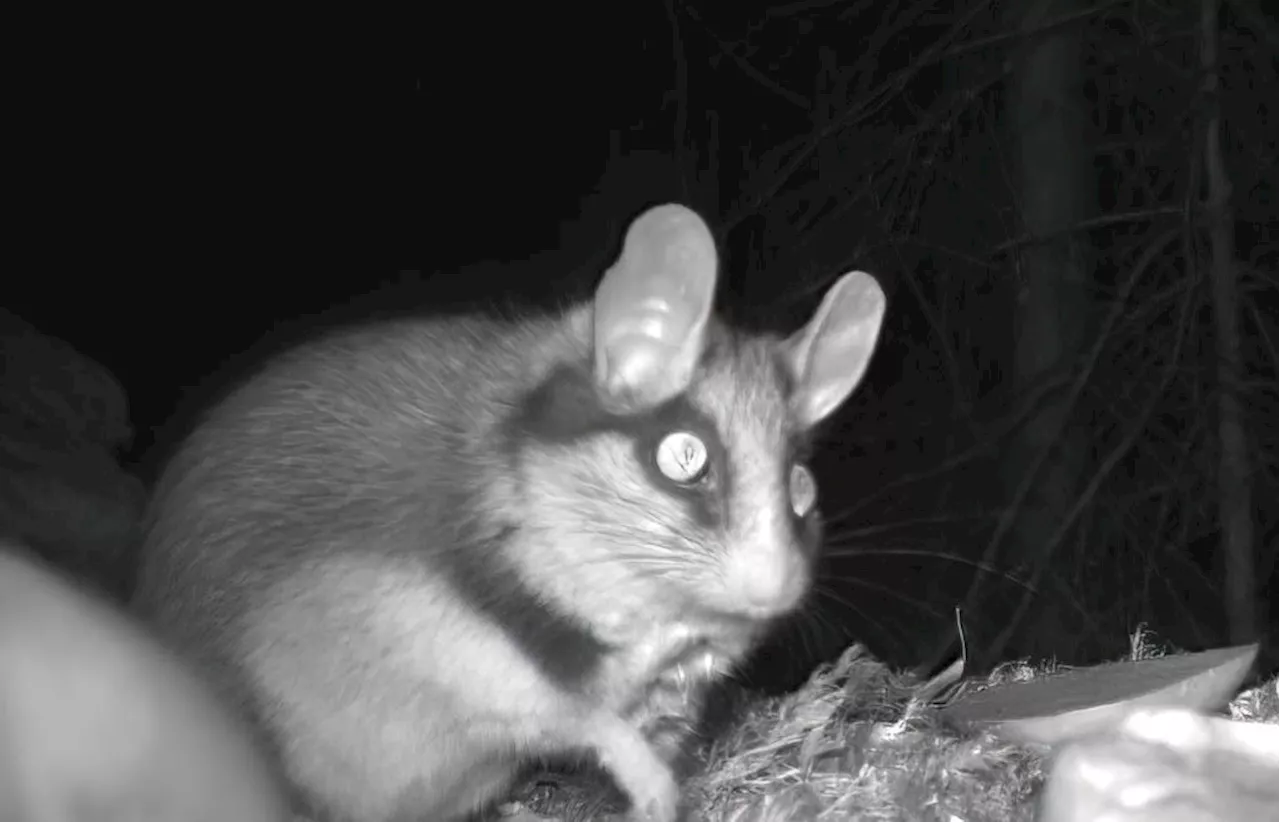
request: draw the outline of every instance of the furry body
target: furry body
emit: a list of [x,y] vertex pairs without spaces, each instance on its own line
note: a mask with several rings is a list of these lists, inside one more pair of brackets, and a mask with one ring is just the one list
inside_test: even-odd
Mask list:
[[[355,822],[461,818],[502,794],[520,765],[531,758],[591,752],[632,800],[636,818],[670,821],[678,798],[673,776],[631,719],[650,686],[676,662],[709,655],[720,671],[740,659],[769,620],[794,608],[806,592],[819,529],[815,508],[796,509],[794,479],[812,422],[796,411],[805,380],[779,339],[741,337],[708,317],[710,292],[704,267],[668,280],[649,282],[656,262],[646,262],[613,278],[620,292],[539,321],[510,322],[474,317],[402,321],[339,333],[276,360],[213,410],[166,469],[153,501],[137,598],[140,610],[257,724],[304,808],[318,818]],[[689,483],[671,482],[653,456],[673,431],[692,432],[706,448],[707,472]],[[629,336],[636,306],[653,304],[626,296],[636,287],[664,289],[678,313],[655,337]],[[683,241],[684,223],[657,233],[660,242]]]

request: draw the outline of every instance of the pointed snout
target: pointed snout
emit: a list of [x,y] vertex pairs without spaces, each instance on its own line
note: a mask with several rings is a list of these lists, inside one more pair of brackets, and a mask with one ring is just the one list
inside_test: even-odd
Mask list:
[[750,547],[736,552],[730,557],[725,572],[726,593],[731,608],[740,615],[759,620],[765,620],[785,615],[797,608],[808,592],[812,583],[811,565],[800,548],[788,541]]

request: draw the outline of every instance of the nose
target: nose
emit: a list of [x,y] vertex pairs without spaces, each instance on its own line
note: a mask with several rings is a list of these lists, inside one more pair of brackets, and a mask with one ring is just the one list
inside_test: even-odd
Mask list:
[[729,594],[743,614],[759,620],[783,615],[798,606],[811,585],[811,573],[809,564],[798,547],[790,544],[773,544],[739,552],[732,558],[727,575]]

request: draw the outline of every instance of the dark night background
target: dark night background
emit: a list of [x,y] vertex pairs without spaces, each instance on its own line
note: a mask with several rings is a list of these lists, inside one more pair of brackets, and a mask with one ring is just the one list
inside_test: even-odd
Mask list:
[[[899,665],[938,664],[963,601],[971,653],[1015,622],[1026,630],[1000,638],[994,658],[1031,654],[1084,662],[1122,654],[1139,624],[1188,650],[1235,642],[1224,614],[1214,423],[1215,362],[1200,162],[1205,101],[1196,83],[1198,5],[1119,3],[1061,5],[1079,28],[1079,144],[1089,146],[1070,256],[1088,275],[1090,306],[1064,345],[1088,353],[1104,327],[1115,341],[1086,357],[1094,372],[1066,414],[1080,456],[1064,486],[1085,503],[1043,554],[1029,559],[1000,522],[1013,492],[1006,474],[1027,409],[1074,378],[1015,378],[1030,231],[1019,218],[1008,112],[1027,42],[1011,34],[1016,10],[977,2],[882,8],[870,3],[693,4],[654,1],[609,4],[451,5],[402,20],[221,18],[126,19],[117,10],[29,23],[26,40],[34,55],[10,105],[15,243],[5,287],[5,308],[105,365],[127,390],[136,435],[122,463],[141,472],[179,410],[200,401],[215,374],[232,372],[324,311],[436,310],[477,298],[536,303],[587,293],[617,250],[626,223],[647,205],[676,199],[697,208],[720,235],[724,305],[745,322],[790,330],[812,310],[825,283],[855,266],[875,273],[890,294],[890,318],[868,381],[840,417],[818,462],[834,545],[815,625],[797,668],[858,638]],[[1249,447],[1257,619],[1273,666],[1276,616],[1276,13],[1255,3],[1223,4],[1222,112],[1241,305],[1242,396]],[[1147,378],[1177,349],[1179,372],[1155,390]],[[1183,314],[1150,309],[1193,290],[1203,299]],[[1130,270],[1165,266],[1126,292]],[[1123,319],[1107,324],[1115,295],[1127,294]],[[1162,337],[1179,315],[1188,334]],[[1144,408],[1149,423],[1118,434]]]

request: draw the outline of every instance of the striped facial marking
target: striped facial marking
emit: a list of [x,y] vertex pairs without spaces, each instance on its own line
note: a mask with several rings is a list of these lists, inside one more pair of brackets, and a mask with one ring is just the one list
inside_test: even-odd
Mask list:
[[[771,619],[794,609],[808,589],[818,533],[815,486],[802,458],[806,432],[798,430],[789,409],[789,383],[773,340],[737,336],[717,325],[711,328],[702,361],[686,391],[654,409],[625,415],[608,413],[599,401],[589,369],[565,367],[555,372],[521,403],[510,438],[527,481],[526,490],[539,500],[530,513],[562,541],[578,544],[578,565],[615,593],[641,587],[658,590],[635,591],[635,601],[678,599],[683,608],[752,621]],[[584,582],[572,595],[579,596],[591,584]]]

